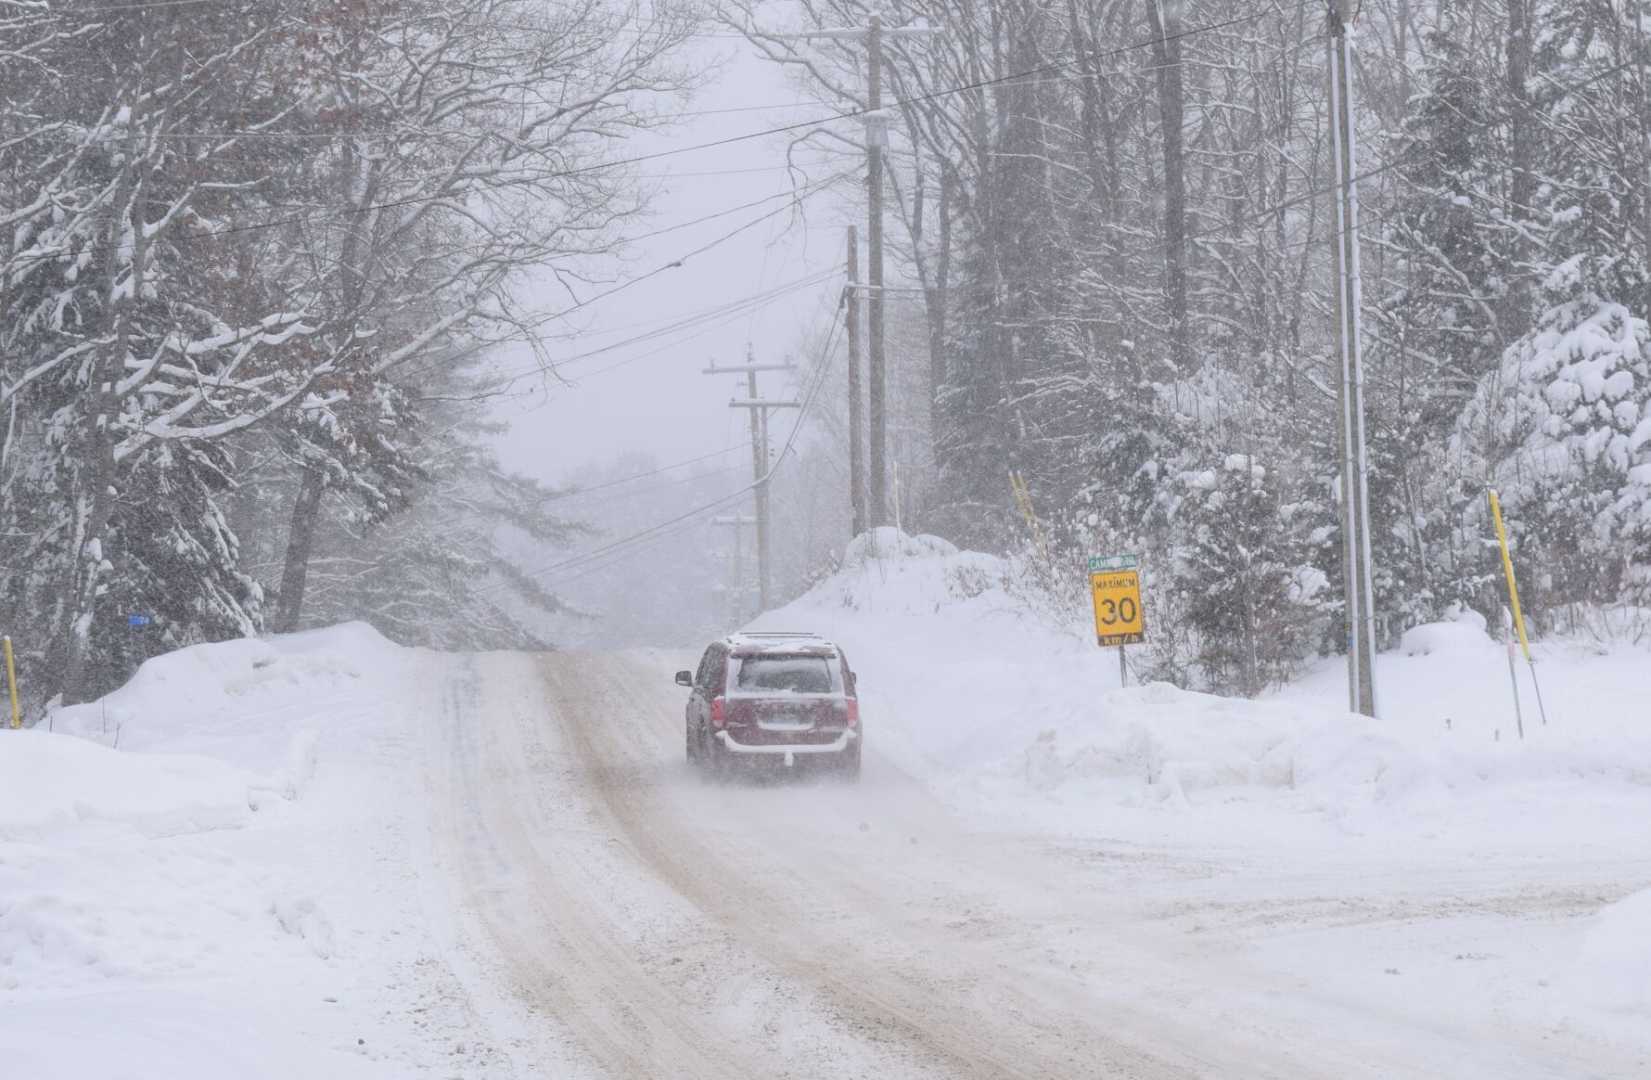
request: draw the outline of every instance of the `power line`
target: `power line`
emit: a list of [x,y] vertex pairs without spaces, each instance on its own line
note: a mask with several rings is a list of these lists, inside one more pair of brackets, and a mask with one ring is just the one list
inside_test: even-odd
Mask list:
[[[867,115],[871,109],[857,108],[824,117],[777,126],[682,147],[678,147],[526,177],[501,180],[480,190],[489,194],[509,187],[532,186],[558,179],[567,179],[601,171],[730,145]],[[1124,54],[1131,51],[1255,21],[1274,13],[1269,9],[1181,30],[1174,34],[1149,38],[1106,50],[1091,52],[1091,58],[1100,59]],[[900,104],[923,102],[1000,85],[1072,66],[1079,57],[1026,70],[933,91],[902,100]],[[356,207],[340,204],[334,206],[338,216],[367,213],[453,199],[477,193],[477,189],[469,189],[395,199]],[[302,215],[265,222],[207,230],[185,235],[185,239],[206,238],[267,229],[314,220],[316,215]],[[18,258],[14,263],[69,257],[69,251]],[[1297,7],[1305,7],[1317,0],[1301,0]]]
[[[839,321],[834,319],[822,348],[818,365],[820,372],[799,411],[798,418],[774,463],[763,476],[722,497],[627,536],[615,540],[591,550],[536,569],[522,572],[523,576],[539,578],[562,570],[588,566],[592,561],[660,536],[731,503],[770,478],[792,448],[830,371],[829,354],[835,340]],[[501,583],[490,589],[483,589],[484,594],[508,587],[508,583]],[[595,566],[584,572],[594,572]],[[573,576],[562,580],[574,580]]]
[[563,365],[692,326],[699,322],[704,324],[696,333],[669,341],[656,348],[589,372],[574,374],[568,382],[575,386],[671,349],[679,349],[688,342],[696,340],[715,328],[808,286],[821,283],[834,275],[835,269],[828,269],[735,303],[711,309],[683,320],[681,326],[664,327],[643,335],[558,361],[550,366],[526,369],[475,389],[468,396],[472,401],[495,394],[517,380],[536,374],[560,373]]
[[[578,572],[561,577],[552,583],[565,584],[611,567],[633,551],[627,550],[603,558],[597,564],[583,567]],[[785,445],[777,456],[771,469],[759,482],[767,483],[788,458],[795,439],[802,427],[802,415],[799,419]],[[661,539],[679,532],[694,522],[685,520],[675,524],[653,536],[641,541],[641,546],[645,547]],[[818,379],[803,407],[804,414],[828,378],[831,368],[828,356],[822,368]],[[724,500],[718,504],[702,508],[696,518],[722,507],[728,500]],[[756,487],[757,483],[732,494],[730,500]],[[827,349],[831,343],[828,337]]]
[[573,374],[574,381],[589,380],[696,339],[711,329],[792,293],[830,278],[834,271],[825,270],[735,303],[711,309],[683,319],[678,323],[557,360],[550,367],[536,366],[505,374],[473,391],[473,396],[486,396],[507,388],[516,381],[549,372],[560,375],[563,366],[704,324],[698,333],[670,341],[657,348],[589,372]]
[[686,312],[669,315],[650,320],[638,320],[623,326],[616,326],[600,329],[577,329],[539,337],[540,342],[555,340],[570,340],[601,337],[643,328],[654,328],[650,332],[666,333],[718,315],[744,310],[746,304],[775,295],[782,291],[814,281],[816,277],[829,277],[833,270],[827,269],[814,274],[788,280],[761,292],[749,294],[738,299]]
[[[533,321],[519,337],[527,338],[526,330],[540,326],[607,298],[671,269],[682,267],[687,261],[780,214],[790,210],[793,206],[782,206],[740,226],[724,234],[713,241],[641,275],[560,311],[542,316]],[[568,359],[564,363],[608,352],[627,344],[632,344],[682,327],[678,326],[662,328],[626,341],[608,345]],[[545,372],[547,368],[537,366],[506,375],[500,382],[481,388],[478,393],[489,392],[519,378]],[[781,290],[816,283],[830,276],[831,271],[823,271],[811,278],[800,279],[789,286],[782,286]]]
[[[1325,195],[1334,194],[1337,189],[1333,187],[1313,189],[1253,213],[1244,219],[1243,224],[1257,224],[1284,211]],[[1558,93],[1546,99],[1545,104],[1560,100],[1620,73],[1633,65],[1634,61],[1625,61],[1574,83],[1562,85]],[[1391,171],[1409,163],[1410,155],[1422,147],[1415,144],[1391,161],[1356,174],[1352,181],[1356,183]],[[1232,226],[1224,225],[1190,234],[1185,238],[1188,243],[1218,237]],[[612,368],[605,368],[586,376],[598,375]],[[829,273],[824,273],[820,278],[829,277]]]
[[597,509],[640,496],[679,488],[687,485],[741,471],[747,468],[743,463],[732,466],[696,473],[680,481],[673,481],[614,493],[593,502],[583,502],[564,511],[567,515],[578,516],[587,515]]
[[205,5],[228,6],[223,0],[148,0],[148,2],[105,5],[83,9],[49,9],[37,12],[24,12],[25,16],[31,14],[38,16],[41,21],[67,17],[86,18],[95,18],[110,12],[130,11]]
[[[33,15],[40,21],[62,18],[94,19],[112,12],[136,11],[194,6],[213,6],[228,9],[237,7],[226,0],[142,0],[142,2],[89,6],[85,8],[58,8],[23,13],[21,17]],[[674,32],[648,27],[606,26],[591,26],[583,28],[594,34],[609,37],[620,35],[645,36],[655,33],[677,39],[732,39],[745,40],[745,35],[726,31],[682,31]],[[508,29],[556,32],[565,28],[540,24],[506,22],[489,20],[475,25],[480,29]],[[437,17],[422,21],[435,22]]]
[[[729,231],[701,246],[645,273],[565,308],[535,317],[502,338],[488,340],[456,353],[445,354],[435,360],[433,364],[447,364],[470,357],[483,350],[512,341],[541,341],[531,331],[637,285],[670,269],[680,268],[689,260],[714,248],[772,218],[791,209],[805,198],[821,189],[817,189],[798,196],[791,205],[780,207]],[[554,364],[534,368],[509,377],[504,383],[531,373],[547,374],[554,372]],[[505,383],[486,385],[472,391],[473,395],[480,396],[491,392]],[[428,366],[415,372],[420,375],[432,368]]]
[[[753,483],[712,504],[708,504],[681,518],[674,520],[650,535],[639,537],[635,545],[628,544],[623,550],[611,551],[596,558],[592,562],[575,568],[575,572],[557,577],[545,583],[551,585],[563,585],[612,567],[639,548],[643,548],[682,531],[710,513],[723,507],[759,485]],[[763,478],[763,482],[771,478],[785,461],[791,447],[789,441],[776,458],[772,468]],[[800,430],[801,420],[793,432]]]
[[723,449],[625,477],[556,494],[546,499],[547,503],[575,497],[648,478],[724,455],[735,450],[748,449],[744,443],[736,443]]

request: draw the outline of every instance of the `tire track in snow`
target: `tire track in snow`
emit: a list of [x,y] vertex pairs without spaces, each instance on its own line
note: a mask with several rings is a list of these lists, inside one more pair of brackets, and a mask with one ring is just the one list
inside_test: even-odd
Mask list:
[[[789,973],[818,987],[848,1026],[899,1040],[949,1077],[1012,1080],[1066,1076],[1103,1076],[1166,1080],[1202,1074],[1100,1033],[1094,1016],[1081,1016],[1059,1006],[1051,995],[1016,995],[1008,972],[998,971],[1002,984],[983,988],[919,967],[896,972],[856,960],[854,948],[809,934],[808,921],[785,917],[800,901],[854,880],[853,876],[791,876],[776,890],[774,869],[786,870],[784,858],[756,869],[768,876],[768,888],[708,844],[699,830],[688,828],[659,799],[660,696],[638,690],[658,676],[652,667],[623,657],[547,656],[544,667],[554,714],[567,721],[570,742],[586,763],[605,807],[642,861],[730,932],[740,936]],[[872,889],[854,888],[864,905],[884,905]],[[996,995],[996,1003],[984,1006],[980,998]],[[1293,1075],[1267,1070],[1249,1075]]]
[[687,1080],[726,1080],[730,1077],[776,1075],[753,1065],[732,1048],[707,1039],[666,990],[613,937],[613,928],[592,917],[593,905],[566,864],[558,865],[537,842],[546,822],[530,812],[536,804],[534,754],[521,740],[524,727],[543,727],[534,700],[502,700],[489,686],[532,686],[531,675],[508,676],[511,659],[525,669],[530,659],[484,656],[494,678],[484,679],[473,667],[466,685],[455,687],[445,746],[451,757],[451,813],[446,850],[462,881],[465,908],[477,916],[499,965],[518,997],[548,1023],[565,1028],[581,1050],[585,1074],[612,1077],[681,1077]]

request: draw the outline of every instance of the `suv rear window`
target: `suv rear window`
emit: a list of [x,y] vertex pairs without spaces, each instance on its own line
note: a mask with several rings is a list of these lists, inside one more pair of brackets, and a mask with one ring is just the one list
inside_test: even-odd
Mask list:
[[832,660],[825,657],[803,656],[759,656],[742,658],[738,664],[735,686],[739,691],[756,692],[832,693],[833,689]]

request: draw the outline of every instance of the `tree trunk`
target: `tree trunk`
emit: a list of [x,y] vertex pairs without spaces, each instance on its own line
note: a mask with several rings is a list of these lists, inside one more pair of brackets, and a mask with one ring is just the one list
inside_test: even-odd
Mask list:
[[[102,574],[108,555],[104,550],[105,533],[114,510],[116,477],[113,424],[120,407],[114,392],[130,348],[130,313],[134,298],[143,296],[146,242],[143,228],[132,228],[133,245],[130,289],[116,290],[120,280],[119,252],[128,219],[142,220],[135,207],[142,187],[135,138],[128,137],[128,161],[120,174],[104,234],[100,239],[100,258],[106,270],[102,290],[109,303],[104,325],[115,341],[111,350],[99,350],[88,375],[92,412],[80,442],[84,465],[74,473],[74,559],[68,571],[68,601],[61,610],[57,650],[62,658],[61,696],[66,705],[88,700],[87,663]],[[141,111],[134,108],[130,126],[136,132]]]
[[1113,173],[1107,167],[1112,158],[1110,144],[1106,155],[1102,155],[1101,110],[1099,99],[1099,72],[1079,17],[1078,0],[1068,0],[1067,8],[1069,31],[1079,68],[1080,116],[1080,132],[1094,200],[1101,208],[1101,217],[1110,223],[1115,217],[1113,203],[1116,193]]
[[1164,240],[1165,291],[1171,342],[1171,359],[1175,374],[1186,376],[1193,368],[1189,334],[1188,291],[1186,260],[1186,212],[1184,126],[1184,90],[1180,39],[1170,36],[1179,32],[1179,20],[1173,11],[1166,11],[1162,0],[1146,0],[1147,15],[1152,33],[1164,161]]
[[278,633],[290,633],[297,629],[301,618],[307,575],[325,482],[323,474],[317,469],[306,469],[294,504],[274,628]]
[[953,178],[950,167],[942,163],[938,207],[939,246],[936,275],[926,298],[930,344],[930,405],[931,439],[938,439],[944,422],[940,401],[948,376],[946,350],[948,292],[951,258],[951,197]]

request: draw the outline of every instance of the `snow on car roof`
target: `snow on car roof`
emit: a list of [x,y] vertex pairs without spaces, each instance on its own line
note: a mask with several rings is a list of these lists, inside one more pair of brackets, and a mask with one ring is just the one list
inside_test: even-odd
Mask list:
[[729,636],[727,641],[736,656],[749,656],[763,654],[788,655],[817,655],[834,656],[837,652],[836,646],[828,640],[816,634],[807,632],[741,632]]

